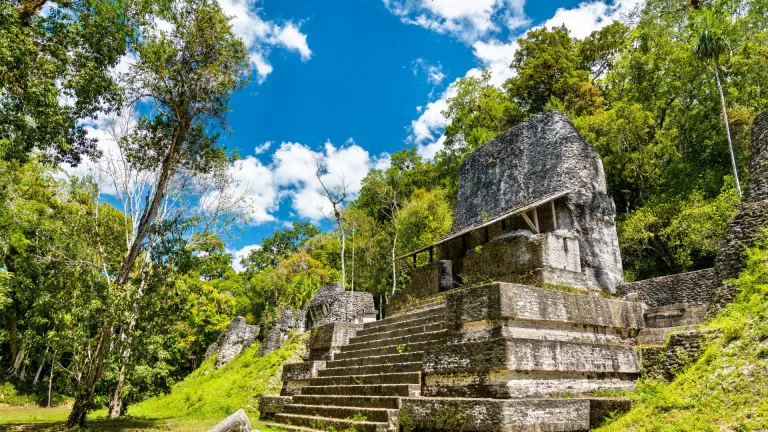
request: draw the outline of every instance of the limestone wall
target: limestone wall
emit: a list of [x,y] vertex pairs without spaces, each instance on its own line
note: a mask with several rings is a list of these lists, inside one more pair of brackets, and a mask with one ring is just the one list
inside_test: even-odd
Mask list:
[[656,307],[682,303],[690,305],[706,305],[713,297],[718,285],[714,268],[649,279],[618,285],[618,294],[623,296],[632,293],[636,293],[639,299],[651,307]]
[[[744,259],[743,255],[745,248],[752,247],[764,228],[768,227],[768,110],[757,116],[753,122],[752,135],[752,153],[750,162],[748,183],[736,215],[729,226],[725,239],[716,259],[715,270],[718,280],[723,281],[737,277],[744,268]],[[732,302],[736,290],[730,285],[722,285],[716,293],[715,297],[711,303],[710,312],[714,313],[726,304]]]
[[643,374],[647,377],[671,380],[677,372],[687,365],[697,360],[702,351],[703,343],[716,334],[710,331],[693,331],[684,331],[671,334],[665,345],[661,347],[647,348],[642,349],[642,354]]

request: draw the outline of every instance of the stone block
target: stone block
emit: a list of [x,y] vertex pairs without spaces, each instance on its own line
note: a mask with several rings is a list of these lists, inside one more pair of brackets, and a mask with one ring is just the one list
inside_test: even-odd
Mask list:
[[292,397],[286,396],[265,395],[260,398],[259,405],[260,420],[271,419],[275,415],[283,412],[286,405],[292,403]]
[[363,324],[339,323],[330,323],[312,329],[308,343],[310,360],[333,360],[334,355],[341,352],[341,347],[349,343],[349,339],[355,336],[358,330],[363,329]]
[[363,323],[375,320],[376,314],[372,293],[347,291],[338,283],[332,283],[321,288],[307,306],[306,328],[309,329],[331,323]]
[[639,300],[651,307],[659,307],[683,303],[690,305],[706,305],[712,298],[719,284],[714,269],[706,269],[621,284],[617,290],[617,294],[623,296],[635,293]]
[[440,260],[429,264],[415,268],[412,273],[409,286],[404,290],[393,295],[390,299],[387,309],[389,315],[393,315],[407,307],[414,302],[434,295],[439,293],[453,289],[453,277],[452,262],[449,260]]
[[585,431],[590,428],[590,402],[585,399],[528,399],[524,400],[436,398],[403,398],[399,418],[401,429],[406,432],[437,431],[456,432],[460,431],[469,432],[546,432]]
[[460,331],[465,324],[476,321],[493,320],[538,321],[544,323],[553,323],[606,328],[624,329],[630,334],[636,334],[644,325],[642,305],[636,303],[609,299],[594,295],[577,294],[551,289],[504,283],[486,285],[448,293],[446,297],[446,326],[453,331]]
[[251,432],[251,424],[247,415],[242,408],[240,409],[207,431],[208,432]]

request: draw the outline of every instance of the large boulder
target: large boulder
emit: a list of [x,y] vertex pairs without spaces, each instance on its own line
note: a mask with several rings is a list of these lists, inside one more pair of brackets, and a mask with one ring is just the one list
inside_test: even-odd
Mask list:
[[304,315],[305,311],[301,310],[297,311],[289,307],[281,309],[279,315],[273,320],[271,328],[269,329],[262,342],[257,353],[258,356],[264,356],[280,348],[285,342],[292,331],[298,331],[303,332],[305,329],[305,322]]
[[207,431],[208,432],[251,432],[251,424],[247,415],[242,408],[234,413]]
[[331,323],[362,323],[375,320],[376,314],[372,293],[346,291],[339,282],[326,285],[321,288],[307,306],[307,329]]

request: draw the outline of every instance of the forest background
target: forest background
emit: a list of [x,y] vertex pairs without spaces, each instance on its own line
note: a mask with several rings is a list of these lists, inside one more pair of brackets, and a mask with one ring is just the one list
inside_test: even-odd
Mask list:
[[[302,308],[322,285],[341,280],[349,290],[372,292],[378,309],[408,281],[408,271],[393,258],[436,241],[450,230],[461,160],[489,139],[535,114],[554,108],[566,113],[603,159],[609,193],[614,199],[626,281],[712,267],[716,250],[739,200],[739,179],[746,179],[752,118],[768,107],[768,2],[762,0],[648,1],[626,16],[581,40],[571,37],[565,27],[531,29],[522,39],[510,67],[514,75],[500,87],[490,84],[490,72],[456,81],[446,112],[445,147],[431,160],[424,160],[413,146],[391,155],[390,168],[369,172],[356,199],[347,201],[343,183],[324,190],[336,209],[322,228],[303,220],[275,232],[241,261],[244,271],[236,272],[223,240],[249,217],[246,197],[233,192],[229,164],[239,157],[220,144],[231,96],[250,80],[247,52],[216,2],[209,0],[72,0],[42,14],[44,0],[14,0],[0,4],[0,363],[3,379],[36,394],[45,403],[62,396],[75,398],[70,424],[82,423],[89,410],[107,405],[114,416],[125,412],[129,405],[166,391],[201,364],[205,350],[237,314],[251,323],[269,323],[281,307]],[[112,112],[109,131],[118,148],[114,154],[100,156],[82,121]],[[102,156],[106,162],[86,177],[65,176],[61,167]],[[126,53],[137,59],[126,71],[116,74],[112,69]],[[328,168],[318,159],[316,176],[322,180]],[[101,199],[106,187],[116,200]],[[139,119],[122,114],[138,110]]]

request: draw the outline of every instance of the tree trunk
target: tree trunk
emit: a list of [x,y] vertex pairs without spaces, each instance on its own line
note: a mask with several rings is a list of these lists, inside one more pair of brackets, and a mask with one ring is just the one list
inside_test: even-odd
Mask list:
[[128,326],[127,330],[121,333],[120,339],[123,344],[123,349],[121,353],[121,365],[115,390],[110,398],[109,405],[109,418],[116,418],[122,415],[122,391],[124,387],[127,367],[130,361],[133,333],[139,314],[139,302],[143,296],[146,286],[148,272],[143,271],[141,281],[136,296],[133,302],[131,319]]
[[90,408],[96,384],[101,377],[104,367],[104,362],[107,356],[109,349],[109,343],[113,335],[114,329],[109,323],[105,323],[102,327],[102,331],[97,339],[97,345],[94,349],[90,357],[85,374],[78,384],[76,392],[74,404],[66,423],[66,427],[71,428],[84,425]]
[[397,239],[397,235],[396,232],[393,238],[393,239],[391,255],[392,255],[392,278],[393,276],[392,293],[390,294],[394,295],[396,291],[396,257],[395,255]]
[[345,275],[345,240],[346,236],[340,219],[337,219],[337,221],[339,228],[341,239],[341,259],[342,287],[345,288],[345,280],[346,282]]
[[40,364],[33,380],[33,382],[32,387],[36,386],[44,366],[45,360],[47,356],[47,353],[50,347],[51,346],[46,346],[45,352],[44,353],[40,362]]
[[717,85],[721,101],[724,121],[726,130],[734,177],[739,198],[741,199],[742,195],[735,156],[733,148],[729,125],[729,122],[726,109],[726,104],[718,72],[719,66],[717,59],[714,59],[714,68]]
[[47,407],[51,407],[52,381],[54,372],[55,364],[55,353],[56,355],[55,349],[52,355],[51,364],[51,366],[49,376],[47,404]]

